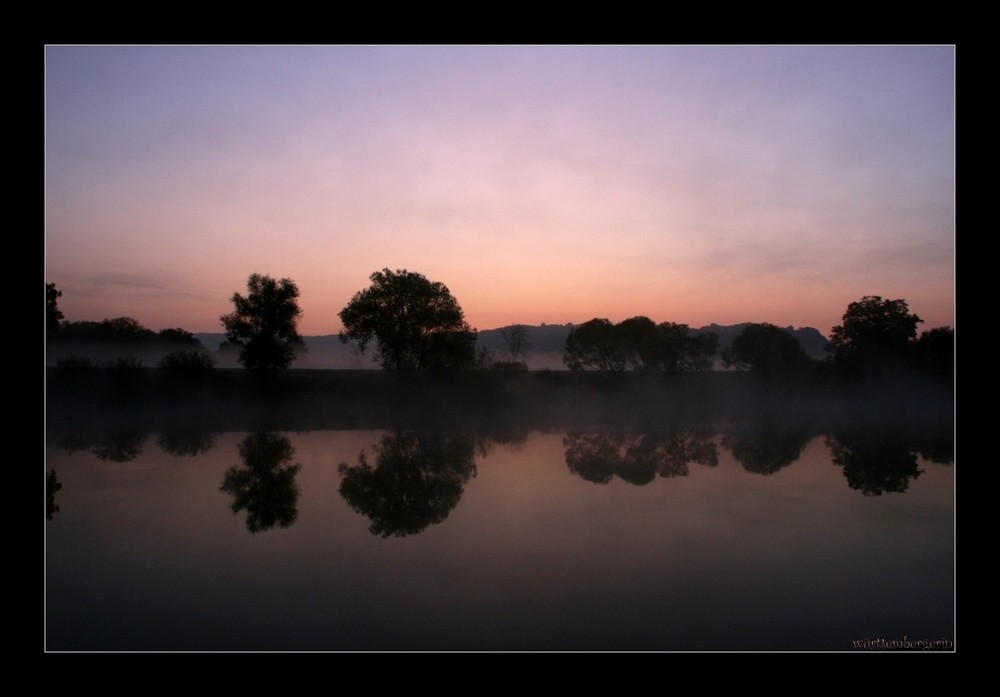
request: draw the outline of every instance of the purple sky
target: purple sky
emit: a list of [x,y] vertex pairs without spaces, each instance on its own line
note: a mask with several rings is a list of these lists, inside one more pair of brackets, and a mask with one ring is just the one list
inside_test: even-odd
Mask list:
[[409,269],[446,284],[479,330],[515,323],[566,323],[604,316],[615,322],[636,315],[697,326],[753,321],[831,330],[851,302],[867,295],[906,299],[928,328],[954,324],[955,240],[955,48],[950,46],[793,47],[659,46],[208,46],[126,47],[50,46],[46,48],[46,279],[64,291],[59,306],[70,321],[130,316],[152,329],[222,330],[218,319],[253,272],[293,278],[301,289],[302,334],[339,332],[338,312],[382,267]]

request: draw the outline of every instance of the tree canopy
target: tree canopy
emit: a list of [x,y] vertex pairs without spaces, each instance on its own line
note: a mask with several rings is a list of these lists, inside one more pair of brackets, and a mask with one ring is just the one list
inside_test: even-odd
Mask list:
[[566,340],[566,347],[564,361],[570,370],[593,370],[609,372],[621,372],[625,370],[627,360],[620,336],[611,322],[605,318],[595,318],[570,330]]
[[345,343],[356,341],[362,354],[373,339],[377,344],[377,359],[383,368],[394,370],[399,374],[423,371],[442,371],[469,368],[474,364],[476,333],[465,321],[461,306],[444,284],[430,281],[421,274],[404,270],[393,271],[386,268],[371,274],[371,286],[355,294],[339,315],[344,327],[339,339]]
[[268,276],[255,273],[248,278],[248,293],[246,297],[235,292],[231,298],[235,311],[220,318],[226,332],[226,342],[240,347],[239,360],[246,368],[262,374],[289,367],[295,358],[295,349],[304,346],[302,339],[297,330],[297,323],[302,313],[298,303],[299,290],[291,279],[276,280]]
[[769,323],[748,324],[735,338],[729,348],[723,351],[722,356],[724,365],[738,369],[769,376],[788,375],[794,374],[810,363],[810,359],[802,348],[798,339],[785,329]]
[[833,328],[828,346],[833,363],[845,371],[855,373],[873,373],[883,371],[891,366],[899,366],[906,363],[911,341],[916,337],[918,324],[924,321],[910,312],[906,301],[902,299],[884,300],[879,296],[865,296],[859,301],[850,303],[843,317],[843,323]]
[[636,316],[613,325],[608,319],[596,318],[571,329],[566,339],[564,361],[571,370],[589,370],[611,372],[622,372],[628,369],[639,371],[660,371],[670,373],[709,369],[718,344],[718,336],[713,333],[691,335],[688,325],[665,322],[658,325],[646,316]]

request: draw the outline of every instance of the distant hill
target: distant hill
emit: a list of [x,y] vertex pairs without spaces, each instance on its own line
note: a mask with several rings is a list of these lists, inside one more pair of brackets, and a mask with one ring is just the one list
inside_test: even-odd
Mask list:
[[[373,360],[373,347],[369,347],[366,355],[360,355],[355,346],[342,344],[336,334],[304,337],[307,350],[298,357],[292,368],[307,369],[375,369],[379,367]],[[574,324],[557,324],[525,325],[530,346],[525,360],[531,370],[564,370],[565,366],[562,360],[567,335]],[[826,357],[825,345],[829,340],[813,327],[794,328],[789,326],[784,328],[798,339],[807,355],[819,361]],[[239,367],[234,351],[219,355],[218,348],[226,336],[221,333],[196,333],[195,335],[209,351],[214,353],[219,367]],[[694,333],[716,332],[719,336],[721,350],[730,346],[733,340],[750,322],[733,325],[712,324],[690,330]],[[498,359],[502,359],[505,347],[500,328],[479,331],[477,345],[488,350]]]

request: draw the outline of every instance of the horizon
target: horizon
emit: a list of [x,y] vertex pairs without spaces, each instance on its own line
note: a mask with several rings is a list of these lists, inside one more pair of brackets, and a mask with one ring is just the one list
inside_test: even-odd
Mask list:
[[697,327],[755,322],[816,329],[827,337],[851,303],[869,295],[906,300],[922,331],[955,324],[955,47],[949,46],[47,46],[45,50],[45,280],[64,292],[58,303],[66,321],[95,321],[126,316],[155,331],[177,327],[193,333],[222,333],[220,320],[252,272],[292,279],[299,286],[302,336],[339,334],[339,312],[381,268],[408,269],[448,286],[472,327],[581,323],[600,316],[615,322],[638,315]]

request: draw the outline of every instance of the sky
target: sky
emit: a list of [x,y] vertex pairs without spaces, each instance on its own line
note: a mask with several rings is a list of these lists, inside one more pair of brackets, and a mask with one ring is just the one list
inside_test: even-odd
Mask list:
[[49,46],[45,51],[45,278],[64,292],[58,303],[68,322],[130,316],[152,330],[177,327],[193,332],[222,332],[220,321],[253,272],[294,280],[300,291],[302,335],[334,334],[342,329],[338,313],[383,268],[412,270],[449,287],[472,326],[482,330],[513,324],[576,324],[598,316],[617,322],[636,315],[692,325],[764,322],[830,331],[852,302],[868,295],[905,299],[927,329],[955,324],[955,47],[947,46],[370,45],[366,46]]

